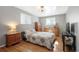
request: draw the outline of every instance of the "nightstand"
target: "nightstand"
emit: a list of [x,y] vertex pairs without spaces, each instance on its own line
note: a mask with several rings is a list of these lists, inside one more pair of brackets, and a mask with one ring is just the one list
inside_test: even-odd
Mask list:
[[14,44],[19,43],[21,40],[21,33],[20,33],[16,32],[18,33],[6,34],[6,46],[10,46]]

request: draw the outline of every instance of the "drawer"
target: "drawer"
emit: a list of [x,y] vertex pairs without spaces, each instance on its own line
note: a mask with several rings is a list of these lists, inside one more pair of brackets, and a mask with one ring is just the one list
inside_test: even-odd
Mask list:
[[11,36],[7,36],[7,39],[10,38],[8,39],[16,37],[15,35],[12,36],[11,34]]

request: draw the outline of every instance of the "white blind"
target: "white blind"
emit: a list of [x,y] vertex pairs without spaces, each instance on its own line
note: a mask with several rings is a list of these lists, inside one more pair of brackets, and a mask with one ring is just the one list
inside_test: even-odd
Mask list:
[[47,20],[46,21],[45,25],[55,25],[56,24],[55,17],[49,17],[45,19]]
[[26,14],[22,13],[20,14],[21,18],[21,24],[32,24],[31,16],[30,16]]

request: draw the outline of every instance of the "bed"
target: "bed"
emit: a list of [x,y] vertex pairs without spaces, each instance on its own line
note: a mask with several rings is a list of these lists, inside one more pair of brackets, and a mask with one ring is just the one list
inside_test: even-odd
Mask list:
[[26,30],[25,34],[26,32],[26,36],[27,40],[25,40],[33,43],[36,44],[47,47],[48,49],[52,49],[53,48],[54,40],[55,42],[55,37],[54,33],[46,32],[27,32]]

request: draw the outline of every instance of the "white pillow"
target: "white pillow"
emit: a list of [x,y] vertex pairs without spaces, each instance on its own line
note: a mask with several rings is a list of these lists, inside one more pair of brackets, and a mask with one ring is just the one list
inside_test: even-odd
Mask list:
[[25,30],[25,33],[28,34],[32,34],[32,31],[30,30]]
[[35,29],[32,29],[32,32],[36,32]]

